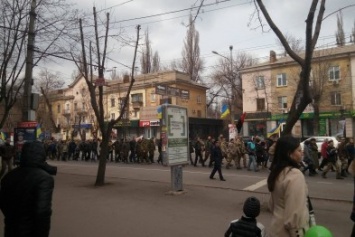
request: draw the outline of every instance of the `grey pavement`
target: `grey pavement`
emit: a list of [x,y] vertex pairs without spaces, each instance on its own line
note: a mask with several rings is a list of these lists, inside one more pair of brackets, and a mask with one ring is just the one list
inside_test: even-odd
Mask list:
[[[51,162],[58,167],[53,202],[53,211],[51,233],[52,237],[73,236],[103,237],[120,236],[147,236],[168,236],[172,237],[183,236],[222,236],[227,228],[230,220],[238,218],[242,215],[242,206],[245,199],[252,195],[258,197],[262,203],[262,211],[258,219],[262,223],[268,228],[271,216],[267,209],[267,202],[270,196],[264,183],[269,171],[249,172],[245,170],[222,169],[227,182],[207,179],[211,168],[186,166],[183,171],[184,187],[184,192],[175,195],[170,193],[170,168],[159,165],[108,163],[106,171],[106,185],[102,187],[94,187],[97,170],[97,163],[85,162]],[[307,177],[311,195],[318,223],[327,227],[332,231],[335,237],[350,236],[352,224],[349,217],[352,206],[353,182],[351,178],[344,180],[335,180],[335,173],[330,173],[328,179],[324,180],[319,177]],[[0,233],[3,228],[3,217],[1,213],[0,218]]]

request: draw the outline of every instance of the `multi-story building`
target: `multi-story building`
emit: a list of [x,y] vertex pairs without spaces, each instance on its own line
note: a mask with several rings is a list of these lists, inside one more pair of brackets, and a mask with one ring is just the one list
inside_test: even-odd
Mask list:
[[[306,108],[293,129],[293,134],[300,137],[307,137],[313,135],[336,135],[344,129],[347,137],[353,137],[354,123],[353,119],[354,113],[355,79],[354,75],[355,69],[355,44],[346,46],[327,49],[317,50],[314,53],[310,83],[315,100],[313,101],[317,106],[310,105]],[[247,113],[243,128],[243,135],[248,136],[257,135],[266,136],[267,132],[282,122],[286,120],[295,94],[299,79],[300,68],[296,62],[289,57],[285,57],[277,58],[275,52],[271,51],[269,61],[264,63],[249,67],[242,70],[243,90],[243,109]],[[320,115],[316,122],[313,118],[316,113]],[[319,124],[319,131],[315,130],[315,123]]]
[[[159,132],[160,123],[157,110],[160,105],[166,103],[187,107],[190,124],[190,132],[191,136],[205,134],[209,133],[218,134],[222,128],[208,126],[213,124],[222,126],[222,120],[213,120],[206,119],[206,93],[207,87],[201,84],[191,81],[187,74],[176,71],[168,71],[149,74],[144,74],[135,76],[135,81],[128,97],[128,105],[124,111],[121,109],[124,104],[131,81],[129,76],[124,77],[123,80],[106,80],[106,86],[104,86],[104,102],[105,120],[117,119],[123,112],[121,119],[114,127],[113,137],[123,138],[129,136],[138,136],[143,135],[147,137],[159,136]],[[89,93],[84,77],[79,77],[71,84],[67,88],[50,92],[49,98],[52,106],[53,116],[57,124],[61,125],[61,134],[62,140],[73,136],[78,139],[80,134],[85,134],[80,138],[90,139],[92,136],[92,132],[98,132],[95,114],[91,106]],[[42,109],[47,108],[42,104]]]

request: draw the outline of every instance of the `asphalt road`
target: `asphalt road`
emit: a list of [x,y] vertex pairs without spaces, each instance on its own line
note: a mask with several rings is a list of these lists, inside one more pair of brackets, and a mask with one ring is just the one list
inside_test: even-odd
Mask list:
[[[262,211],[258,220],[268,228],[270,219],[270,214],[267,209],[267,203],[269,196],[266,186],[267,170],[256,172],[232,169],[227,170],[222,168],[226,182],[208,179],[211,168],[187,166],[183,168],[183,182],[184,192],[177,194],[171,194],[170,168],[159,165],[107,163],[106,178],[107,185],[100,187],[94,187],[97,170],[97,163],[85,162],[51,162],[51,163],[58,166],[53,203],[53,210],[51,236],[55,237],[70,236],[106,237],[117,236],[167,236],[171,237],[192,236],[223,236],[230,220],[238,218],[242,215],[242,206],[245,199],[252,195],[258,197],[262,203]],[[353,187],[353,181],[350,177],[343,180],[335,180],[335,173],[328,173],[328,180],[320,177],[306,177],[316,215],[317,223],[330,229],[335,237],[341,237],[350,236],[352,223],[349,217],[352,206]],[[3,227],[2,214],[1,216],[0,231]]]

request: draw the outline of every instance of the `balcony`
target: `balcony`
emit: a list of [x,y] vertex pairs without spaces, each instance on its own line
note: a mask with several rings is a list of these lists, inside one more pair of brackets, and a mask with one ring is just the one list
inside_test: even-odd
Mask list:
[[78,114],[83,115],[88,113],[88,110],[85,108],[78,108],[80,109],[76,109],[75,112]]
[[64,109],[62,112],[63,116],[67,116],[71,114],[71,113],[70,109]]
[[133,101],[132,103],[132,107],[135,109],[140,109],[143,105],[143,101]]

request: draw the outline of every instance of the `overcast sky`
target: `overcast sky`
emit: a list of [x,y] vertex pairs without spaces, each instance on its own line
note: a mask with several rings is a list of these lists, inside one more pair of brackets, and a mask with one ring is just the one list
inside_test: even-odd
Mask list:
[[[195,16],[196,12],[188,10],[195,4],[199,4],[200,0],[101,0],[97,1],[83,0],[66,0],[77,4],[77,8],[92,12],[92,6],[96,5],[97,9],[110,9],[111,24],[117,27],[121,26],[124,31],[124,35],[134,39],[136,35],[135,25],[140,24],[142,28],[141,34],[143,37],[145,31],[148,27],[153,52],[158,51],[161,60],[161,64],[167,66],[173,59],[180,59],[186,34],[188,19],[190,12]],[[213,54],[212,51],[216,51],[229,58],[229,46],[233,45],[233,55],[240,51],[246,52],[261,60],[267,58],[270,50],[281,51],[273,32],[263,33],[260,28],[254,29],[259,24],[254,20],[250,26],[248,26],[250,17],[254,10],[254,5],[248,0],[231,0],[227,1],[217,0],[205,0],[204,4],[209,6],[203,7],[196,20],[195,26],[200,35],[200,48],[201,56],[206,62],[205,66],[207,70],[218,63],[220,56]],[[311,0],[266,0],[265,4],[273,20],[281,30],[298,38],[304,39],[305,31],[305,21],[310,5]],[[106,65],[108,69],[116,67],[117,73],[128,70],[124,65],[131,66],[133,57],[133,47],[118,47],[108,55],[114,60],[108,60]],[[334,46],[335,42],[336,20],[336,14],[332,14],[324,20],[317,46]],[[42,65],[49,68],[51,72],[60,71],[63,79],[70,80],[72,72],[75,68],[74,63],[58,61],[58,64]],[[355,22],[355,6],[342,10],[345,33],[348,41]],[[327,0],[325,16],[344,7],[354,4],[354,0]],[[137,66],[140,67],[139,56]]]

